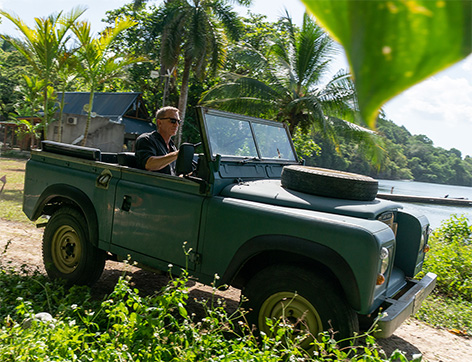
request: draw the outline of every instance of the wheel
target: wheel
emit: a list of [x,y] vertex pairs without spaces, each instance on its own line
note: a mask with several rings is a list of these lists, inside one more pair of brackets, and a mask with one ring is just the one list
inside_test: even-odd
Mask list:
[[63,207],[53,214],[46,226],[43,237],[43,260],[45,268],[49,277],[53,279],[64,279],[68,285],[78,284],[79,285],[91,285],[99,279],[104,268],[106,256],[105,252],[92,245],[89,240],[86,220],[80,212],[73,208],[67,207]]
[[293,190],[321,196],[354,200],[365,201],[371,201],[375,199],[378,191],[378,181],[370,177],[357,174],[307,166],[291,165],[283,168],[281,178],[282,186]]
[[[331,282],[304,268],[290,265],[274,265],[262,270],[251,279],[243,290],[243,295],[248,300],[244,303],[245,309],[249,311],[248,318],[249,323],[253,324],[260,330],[270,335],[271,331],[266,322],[266,318],[277,320],[283,318],[292,326],[295,336],[308,330],[315,339],[322,332],[332,329],[335,333],[335,339],[339,340],[353,336],[359,329],[357,315],[344,298],[337,283]],[[313,338],[306,338],[302,343],[302,348],[309,349]]]

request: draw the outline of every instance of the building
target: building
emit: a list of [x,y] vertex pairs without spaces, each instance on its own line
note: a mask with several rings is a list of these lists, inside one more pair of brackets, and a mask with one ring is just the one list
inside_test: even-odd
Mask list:
[[[98,148],[105,152],[134,151],[135,140],[142,133],[154,131],[155,126],[151,121],[143,101],[141,93],[133,92],[120,93],[98,92],[94,94],[92,115],[87,138],[86,146]],[[64,106],[62,118],[62,137],[61,142],[72,144],[81,145],[83,138],[87,118],[90,93],[86,92],[66,92],[64,96]],[[59,141],[59,122],[55,121],[49,124],[47,136],[49,140]],[[58,94],[58,102],[61,102],[62,94]],[[55,117],[58,118],[58,112]]]
[[[28,132],[27,126],[18,122],[10,121],[0,121],[0,149],[3,150],[17,148],[21,150],[30,150],[39,146],[40,142],[39,138],[34,137],[31,133]],[[38,125],[41,120],[37,117],[17,117],[18,121],[23,120],[27,121],[33,125]]]

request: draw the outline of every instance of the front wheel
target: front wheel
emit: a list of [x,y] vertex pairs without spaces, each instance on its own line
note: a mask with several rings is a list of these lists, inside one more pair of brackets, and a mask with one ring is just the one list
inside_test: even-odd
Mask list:
[[104,268],[106,256],[105,252],[97,248],[90,243],[86,220],[80,212],[73,208],[67,207],[63,207],[56,211],[52,216],[47,224],[43,237],[43,260],[46,271],[50,278],[55,279],[64,279],[68,285],[91,285],[99,279]]
[[[345,338],[352,337],[359,329],[357,315],[344,298],[337,284],[326,279],[309,270],[300,267],[289,265],[274,265],[261,271],[252,278],[244,289],[243,294],[247,300],[245,307],[249,310],[248,321],[253,324],[261,331],[270,336],[272,330],[267,324],[266,319],[278,320],[282,319],[291,326],[294,335],[307,332],[315,338],[323,331],[333,330],[337,341]],[[302,343],[302,348],[309,349],[313,338],[306,338]]]

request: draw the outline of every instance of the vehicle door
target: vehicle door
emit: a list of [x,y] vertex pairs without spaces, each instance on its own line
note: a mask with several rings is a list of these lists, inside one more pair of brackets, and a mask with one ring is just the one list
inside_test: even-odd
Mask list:
[[122,256],[126,252],[132,255],[133,259],[158,268],[165,266],[170,263],[183,267],[186,266],[187,258],[183,249],[184,242],[186,250],[190,248],[197,250],[201,213],[204,196],[199,193],[199,185],[181,177],[132,169],[123,171],[122,177],[117,186],[116,191],[111,250]]

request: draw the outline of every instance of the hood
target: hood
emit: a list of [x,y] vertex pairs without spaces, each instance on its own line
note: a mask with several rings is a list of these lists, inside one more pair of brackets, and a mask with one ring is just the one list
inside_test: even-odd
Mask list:
[[281,186],[280,180],[266,180],[251,181],[228,185],[222,190],[221,195],[228,197],[247,200],[288,207],[312,210],[366,219],[375,219],[382,213],[386,211],[393,211],[403,208],[400,204],[378,199],[371,201],[360,201],[330,198],[313,195],[287,189]]

